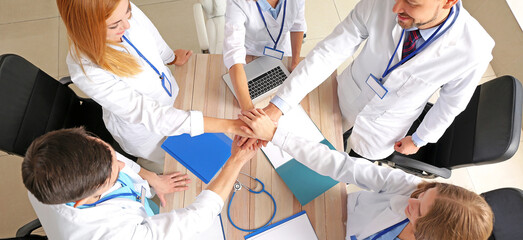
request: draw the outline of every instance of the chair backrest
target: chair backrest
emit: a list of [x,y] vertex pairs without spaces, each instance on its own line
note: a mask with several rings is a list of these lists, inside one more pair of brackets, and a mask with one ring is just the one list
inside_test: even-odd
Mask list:
[[47,132],[69,126],[74,125],[72,117],[69,113],[79,106],[79,101],[73,91],[60,83],[38,68],[26,60],[19,56],[10,54],[0,56],[0,148],[5,151],[17,154],[23,156],[30,143],[37,137]]
[[498,189],[481,194],[490,206],[494,214],[494,226],[492,234],[488,240],[504,240],[521,239],[523,235],[523,228],[521,227],[523,222],[523,191],[515,188],[501,188],[503,189]]
[[93,133],[113,146],[114,149],[131,159],[136,160],[136,158],[124,152],[106,128],[102,118],[102,107],[92,100],[79,98],[67,85],[62,84],[20,56],[10,54],[0,55],[0,150],[23,156],[31,142],[36,138],[50,131],[65,128],[84,126],[86,130]]
[[224,0],[200,0],[199,3],[194,4],[193,9],[196,28],[200,47],[204,53],[220,54],[223,50],[223,45],[225,21],[226,1]]
[[523,95],[521,83],[512,76],[502,76],[478,86],[465,110],[457,116],[451,125],[436,144],[430,144],[425,147],[423,162],[439,167],[449,168],[498,162],[506,160],[513,156],[518,148],[520,139]]

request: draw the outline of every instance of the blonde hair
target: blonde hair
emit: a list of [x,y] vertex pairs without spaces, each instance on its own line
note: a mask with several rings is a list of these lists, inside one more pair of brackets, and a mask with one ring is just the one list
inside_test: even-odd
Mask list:
[[118,46],[124,48],[122,44],[107,41],[107,26],[105,21],[109,18],[121,0],[57,0],[58,8],[63,21],[67,29],[69,39],[70,51],[83,70],[84,70],[80,56],[82,55],[86,57],[91,61],[102,68],[116,75],[123,77],[128,77],[138,74],[142,70],[136,58],[129,53],[116,50],[111,46]]
[[448,239],[457,240],[487,240],[491,233],[493,228],[493,213],[489,205],[482,197],[475,193],[458,186],[444,183],[432,182],[423,182],[418,185],[417,190],[412,193],[411,197],[416,198],[422,193],[432,188],[436,188],[438,193],[433,205],[427,214],[417,220],[415,224],[415,236],[417,240],[444,240]]

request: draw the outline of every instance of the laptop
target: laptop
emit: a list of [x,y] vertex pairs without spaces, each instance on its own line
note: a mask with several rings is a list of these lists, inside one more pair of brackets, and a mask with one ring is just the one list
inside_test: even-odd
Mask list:
[[[290,74],[286,67],[283,64],[281,60],[266,56],[262,56],[247,64],[244,67],[248,84],[250,96],[254,104],[276,92],[278,88]],[[237,97],[229,74],[223,75],[223,79],[236,98]]]

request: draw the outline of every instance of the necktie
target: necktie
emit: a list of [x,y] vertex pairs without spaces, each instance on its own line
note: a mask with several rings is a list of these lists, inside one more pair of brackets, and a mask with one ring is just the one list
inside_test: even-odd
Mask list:
[[419,29],[414,31],[409,31],[408,34],[407,40],[404,42],[402,54],[402,59],[408,56],[408,55],[416,50],[416,42],[420,37]]

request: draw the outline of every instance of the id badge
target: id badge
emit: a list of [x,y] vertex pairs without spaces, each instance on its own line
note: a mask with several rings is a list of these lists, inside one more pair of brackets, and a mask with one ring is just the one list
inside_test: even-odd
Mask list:
[[266,46],[263,53],[265,56],[269,56],[277,59],[282,60],[284,55],[284,52],[270,47]]
[[145,186],[144,188],[142,185],[141,190],[141,203],[144,207],[145,206],[146,192]]
[[169,96],[170,97],[172,97],[172,86],[170,81],[167,77],[163,71],[160,77],[162,85],[162,86],[166,92]]
[[383,99],[388,92],[388,90],[384,87],[379,79],[374,76],[371,73],[366,81],[367,85],[381,98],[379,99]]

